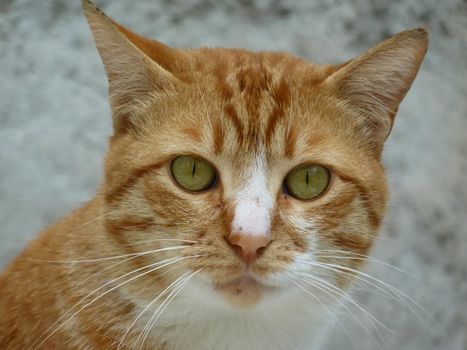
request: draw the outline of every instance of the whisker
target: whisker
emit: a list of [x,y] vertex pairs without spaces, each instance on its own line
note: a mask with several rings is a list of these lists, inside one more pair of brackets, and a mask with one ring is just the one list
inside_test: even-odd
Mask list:
[[348,281],[353,282],[359,282],[359,283],[363,282],[375,288],[383,294],[383,296],[396,301],[400,303],[404,306],[408,306],[404,302],[404,300],[401,300],[399,295],[389,290],[383,288],[379,285],[371,281],[364,279],[357,275],[357,276],[353,273],[326,266],[326,263],[320,263],[316,262],[312,265],[323,268],[343,275]]
[[296,282],[300,280],[287,270],[287,265],[283,264],[280,264],[284,269],[288,276],[289,276],[293,279],[292,283],[293,281],[297,286],[298,287],[308,294],[326,309],[326,310],[342,328],[347,335],[350,336],[350,334],[348,331],[336,315],[315,295],[301,285],[297,283]]
[[141,241],[124,245],[122,246],[131,246],[148,243],[158,241],[168,241],[183,242],[195,244],[199,242],[196,241],[180,239],[176,239],[172,238],[170,239],[166,239],[156,238],[158,239],[153,239]]
[[[358,304],[357,302],[341,289],[331,283],[314,276],[303,274],[308,277],[302,279],[304,282],[309,284],[330,295],[331,292],[337,294],[340,298],[335,297],[336,301],[346,309],[353,318],[357,321],[360,326],[372,339],[378,346],[384,349],[387,347],[383,337],[375,323],[375,322],[391,333],[395,333],[393,331],[386,327],[383,323],[378,320],[370,313]],[[366,318],[370,323],[372,327],[375,331],[379,339],[379,341],[376,340],[368,329],[354,313],[343,303],[341,299],[344,299],[349,302],[353,305],[356,306],[359,311],[361,311]]]
[[356,273],[361,276],[368,278],[382,285],[387,288],[391,291],[397,296],[398,295],[402,296],[401,299],[408,308],[423,321],[425,321],[420,317],[419,313],[414,310],[411,304],[407,303],[405,299],[409,300],[413,304],[422,312],[429,318],[433,321],[436,322],[432,315],[422,306],[416,301],[405,293],[399,289],[393,286],[366,273],[347,267],[339,265],[333,264],[329,264],[325,263],[322,265],[328,265],[335,268],[340,269],[346,270],[350,272]]
[[[361,260],[373,262],[390,268],[413,277],[417,277],[415,273],[405,270],[401,269],[401,268],[376,258],[367,256],[363,254],[341,250],[318,250],[315,255],[322,258],[343,259]],[[348,254],[345,256],[333,256],[321,255],[322,252],[337,253]],[[353,256],[349,256],[349,254]]]
[[[313,281],[308,281],[304,280],[304,282],[320,290],[324,293],[329,296],[341,305],[357,322],[364,331],[376,342],[376,341],[373,337],[368,329],[349,307],[341,300],[343,298],[340,298],[334,295],[329,291],[322,287],[318,284],[314,283],[311,282]],[[302,286],[301,285],[301,289],[304,290],[307,294],[311,294],[311,292],[306,289]],[[352,340],[353,342],[353,337],[347,332],[349,331],[345,331],[345,332]],[[344,329],[347,329],[343,326],[342,322],[338,321]]]
[[[83,298],[69,310],[57,320],[54,324],[50,326],[38,340],[30,347],[34,350],[38,349],[43,343],[59,330],[76,315],[90,305],[104,296],[116,289],[130,282],[147,274],[155,271],[166,266],[176,263],[180,261],[189,258],[187,257],[183,257],[179,258],[175,257],[175,258],[166,259],[168,262],[156,267],[152,268],[150,267],[160,264],[161,262],[154,263],[137,269],[112,280],[106,283],[102,286],[93,291]],[[149,268],[149,270],[137,275],[111,288],[105,292],[95,298],[82,307],[77,311],[56,327],[54,331],[52,332],[42,340],[41,339],[56,325],[70,313],[86,299],[107,286],[125,277],[134,273]],[[34,345],[39,342],[36,346]],[[170,261],[175,259],[175,261]]]
[[[123,260],[111,265],[95,273],[81,281],[76,284],[77,287],[81,286],[86,282],[93,278],[97,277],[98,276],[104,272],[113,268],[119,265],[123,264],[128,261],[135,259],[139,257],[139,255],[135,255],[133,256],[132,256]],[[203,255],[198,255],[201,256]]]
[[[304,262],[311,265],[332,271],[345,276],[347,280],[351,281],[355,280],[359,282],[363,282],[377,289],[383,293],[385,297],[387,297],[400,303],[404,306],[407,306],[404,300],[400,298],[402,297],[390,289],[388,290],[383,288],[379,285],[371,281],[365,279],[358,275],[355,275],[355,273],[346,271],[342,271],[342,269],[332,267],[325,263],[311,262]],[[381,284],[381,281],[378,282]]]
[[408,303],[407,300],[414,304],[417,308],[433,321],[436,322],[436,320],[429,314],[427,310],[412,298],[400,290],[395,287],[372,276],[366,273],[347,267],[341,265],[324,263],[320,263],[308,261],[302,261],[302,262],[319,267],[329,269],[334,268],[333,272],[344,273],[342,270],[357,274],[353,276],[366,283],[371,284],[371,283],[363,278],[364,277],[369,279],[381,285],[389,290],[400,302],[411,310],[413,314],[414,314],[422,320],[424,321],[421,317],[418,312],[415,311],[411,304]]
[[[384,262],[373,259],[367,259],[358,257],[344,256],[336,256],[316,255],[317,258],[325,259],[346,260],[361,260],[370,262],[386,266],[405,274],[416,279],[418,276],[407,271],[401,269],[395,266],[393,266]],[[337,269],[333,271],[343,274],[346,279],[351,282],[358,282],[363,281],[368,284],[374,287],[379,291],[383,293],[382,296],[392,300],[394,300],[406,306],[404,302],[400,300],[399,296],[390,293],[376,284],[365,280],[359,279],[355,281],[355,274]],[[327,263],[322,261],[320,262]]]
[[173,299],[174,299],[187,284],[191,278],[204,269],[201,268],[191,274],[182,281],[179,286],[172,290],[168,296],[164,301],[158,308],[154,313],[150,320],[148,322],[146,332],[143,328],[143,333],[144,335],[141,342],[140,346],[137,348],[139,349],[143,346],[151,330],[155,325],[157,321]]
[[163,295],[182,279],[188,275],[188,271],[184,274],[173,282],[165,289],[154,298],[143,310],[135,319],[131,324],[121,339],[118,345],[117,350],[121,350],[120,349],[126,337],[129,333],[138,320],[146,311],[149,307],[150,307]]
[[291,281],[295,284],[306,293],[310,295],[314,299],[321,305],[322,305],[331,316],[342,328],[346,334],[346,335],[350,336],[350,334],[347,329],[333,312],[316,296],[296,281],[300,280],[294,276],[289,272],[285,272],[294,280]]
[[355,306],[367,316],[376,322],[386,330],[391,333],[396,333],[378,320],[370,313],[362,307],[351,297],[340,288],[332,283],[325,280],[319,277],[299,272],[294,272],[297,274],[311,279],[319,283],[324,287],[326,286],[330,289],[334,290],[339,295],[348,301]]
[[352,273],[329,268],[330,270],[338,273],[348,281],[353,284],[358,284],[359,287],[364,288],[365,291],[373,292],[373,290],[364,287],[362,282],[373,287],[377,289],[378,293],[377,294],[383,297],[397,302],[405,306],[403,302],[399,298],[398,296],[383,288],[377,284],[373,282],[357,277]]
[[[378,296],[379,295],[390,300],[394,300],[402,304],[403,304],[398,298],[398,297],[388,291],[384,289],[380,286],[370,281],[364,280],[365,279],[356,278],[355,274],[353,274],[349,272],[339,270],[322,266],[317,266],[340,274],[340,276],[344,278],[351,283],[356,284],[358,283],[358,286],[364,288],[362,285],[362,281],[374,287],[379,291]],[[366,288],[365,291],[373,291],[370,289]]]
[[138,256],[132,256],[128,258],[111,265],[95,273],[81,281],[76,284],[77,288],[81,286],[91,279],[96,277],[108,270],[109,270],[119,265],[123,264],[128,261],[138,258]]
[[149,335],[151,329],[152,329],[151,325],[155,316],[162,307],[164,307],[167,301],[180,287],[187,278],[186,275],[177,285],[172,288],[161,304],[160,304],[156,310],[150,317],[142,331],[136,340],[135,344],[138,350],[139,349],[143,347],[146,340]]
[[109,260],[113,260],[122,258],[146,255],[163,251],[167,251],[185,248],[190,247],[185,245],[183,246],[176,246],[161,248],[159,249],[142,252],[125,254],[117,256],[106,257],[102,258],[91,259],[73,260],[54,260],[32,259],[26,259],[29,261],[41,262],[54,263],[89,263]]
[[72,230],[72,232],[76,231],[78,229],[88,225],[98,220],[103,218],[114,214],[118,212],[119,211],[112,211],[105,213],[94,218],[78,226]]

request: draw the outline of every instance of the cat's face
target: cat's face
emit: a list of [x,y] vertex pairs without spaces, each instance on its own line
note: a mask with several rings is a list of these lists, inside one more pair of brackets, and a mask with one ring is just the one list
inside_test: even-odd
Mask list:
[[384,43],[360,58],[341,66],[317,66],[286,54],[219,49],[175,50],[137,36],[109,20],[90,5],[87,12],[109,79],[115,129],[106,162],[105,198],[108,211],[107,230],[118,244],[130,253],[168,249],[139,256],[135,259],[140,268],[162,261],[168,265],[142,278],[126,291],[136,298],[154,299],[150,286],[157,278],[159,289],[189,276],[204,301],[244,308],[310,289],[312,284],[331,283],[339,288],[345,287],[352,278],[351,269],[359,269],[372,244],[383,217],[387,195],[385,179],[380,159],[383,143],[390,130],[397,107],[414,78],[426,48],[426,33],[421,30],[407,32]]

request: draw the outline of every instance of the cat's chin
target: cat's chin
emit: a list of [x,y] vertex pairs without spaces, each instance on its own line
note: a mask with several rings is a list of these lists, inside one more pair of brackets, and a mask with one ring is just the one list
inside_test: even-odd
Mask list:
[[215,283],[213,285],[215,291],[221,293],[227,302],[233,306],[243,309],[247,309],[256,305],[265,294],[268,294],[276,291],[276,287],[269,286],[248,275],[245,275],[227,282]]

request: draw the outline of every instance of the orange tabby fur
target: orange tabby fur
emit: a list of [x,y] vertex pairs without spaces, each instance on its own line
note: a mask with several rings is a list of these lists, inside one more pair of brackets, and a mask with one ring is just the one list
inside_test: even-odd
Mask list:
[[[245,267],[222,237],[229,235],[237,190],[249,177],[245,170],[261,155],[267,163],[269,187],[275,195],[270,234],[272,243],[250,268],[255,275],[266,279],[293,263],[296,254],[329,249],[337,249],[367,255],[383,218],[387,196],[385,176],[380,161],[383,144],[390,131],[398,106],[414,79],[427,48],[427,32],[422,29],[408,30],[393,37],[356,59],[338,66],[312,64],[286,53],[256,52],[234,49],[205,48],[193,50],[172,49],[158,42],[140,37],[107,17],[85,0],[83,6],[109,78],[109,89],[115,132],[111,139],[105,163],[105,180],[97,195],[86,205],[43,232],[6,269],[0,277],[0,349],[114,349],[139,313],[141,303],[147,303],[184,273],[202,270],[199,274],[210,280],[229,305],[245,313],[262,301],[265,291],[261,288],[221,287],[241,274]],[[215,164],[221,179],[214,190],[196,194],[184,192],[174,185],[169,173],[169,161],[179,154],[199,155]],[[332,182],[325,194],[310,202],[293,199],[281,189],[283,178],[291,168],[306,162],[322,164],[332,170]],[[176,256],[203,255],[189,258],[139,277],[117,288],[111,288],[128,278],[106,285],[111,281],[153,263]],[[137,323],[127,335],[120,349],[132,349],[143,328]],[[170,340],[148,336],[144,349],[171,349]],[[84,306],[102,293],[107,293],[81,310],[76,308],[66,317],[62,316],[90,293],[101,288],[99,292],[79,305]],[[362,260],[339,260],[350,268],[361,269]],[[344,289],[349,282],[347,276],[336,274],[335,283]],[[171,246],[187,247],[141,255],[136,253]],[[302,223],[311,218],[315,228],[308,235]],[[168,240],[145,242],[155,238]],[[124,256],[118,259],[97,259]],[[313,245],[309,235],[315,235]]]

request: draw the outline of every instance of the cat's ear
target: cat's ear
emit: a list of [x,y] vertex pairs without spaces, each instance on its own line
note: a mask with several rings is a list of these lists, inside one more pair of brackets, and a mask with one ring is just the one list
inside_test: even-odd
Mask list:
[[357,58],[342,66],[324,81],[339,97],[344,99],[355,112],[359,124],[365,132],[365,136],[369,138],[377,153],[381,152],[383,144],[390,132],[393,124],[394,118],[400,103],[409,89],[419,69],[428,47],[428,32],[422,28],[417,28],[402,32],[386,40]]
[[119,132],[135,125],[135,114],[138,109],[151,94],[160,94],[166,91],[173,91],[180,81],[170,72],[171,66],[175,60],[175,54],[174,50],[154,40],[147,39],[130,31],[107,16],[89,0],[82,0],[83,11],[89,24],[99,53],[109,80],[109,93],[115,130]]

